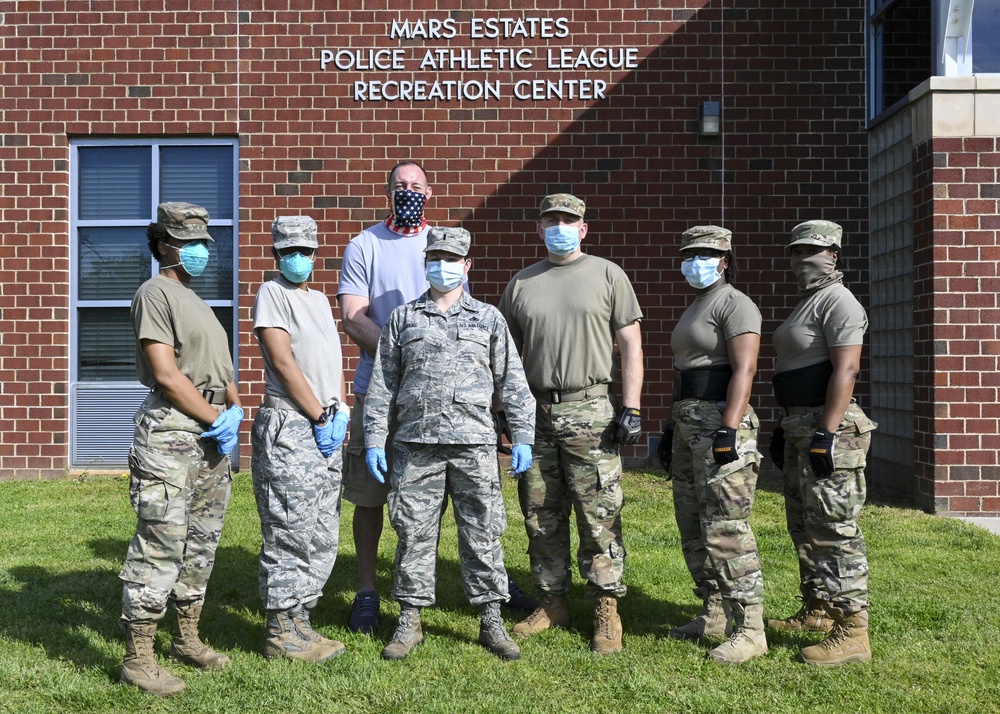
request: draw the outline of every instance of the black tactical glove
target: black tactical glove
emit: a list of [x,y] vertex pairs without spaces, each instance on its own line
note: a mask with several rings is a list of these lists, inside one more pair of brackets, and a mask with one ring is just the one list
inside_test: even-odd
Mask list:
[[769,446],[769,454],[773,463],[779,470],[783,470],[784,466],[784,458],[785,440],[783,428],[778,425],[772,434]]
[[667,424],[663,429],[657,451],[657,456],[661,464],[667,473],[667,478],[670,479],[670,468],[672,461],[672,450],[673,428]]
[[496,446],[499,453],[510,455],[512,451],[511,447],[504,445],[502,436],[506,436],[509,442],[512,443],[512,433],[504,411],[497,411],[491,412],[494,427],[496,434]]
[[809,461],[814,474],[819,478],[828,478],[834,471],[833,453],[835,434],[821,428],[816,430],[809,445]]
[[624,445],[628,445],[637,443],[642,433],[640,412],[637,408],[622,407],[617,417],[614,422],[614,429],[613,440],[619,444]]
[[714,434],[712,450],[714,460],[717,465],[724,465],[736,461],[739,457],[737,451],[736,441],[737,431],[734,429],[726,427],[720,427]]

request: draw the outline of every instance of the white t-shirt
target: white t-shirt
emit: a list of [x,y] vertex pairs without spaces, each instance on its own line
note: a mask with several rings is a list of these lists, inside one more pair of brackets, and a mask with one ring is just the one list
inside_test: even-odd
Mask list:
[[[281,328],[289,334],[292,353],[295,361],[320,404],[326,408],[341,398],[343,377],[341,344],[328,298],[321,292],[313,289],[303,290],[280,276],[260,286],[253,308],[254,331],[259,340],[258,328]],[[287,399],[291,399],[274,370],[266,351],[262,349],[265,366],[265,393]]]
[[[344,253],[338,295],[357,295],[369,299],[367,317],[382,328],[394,309],[421,296],[429,287],[425,274],[424,259],[428,227],[416,234],[403,236],[393,232],[382,222],[367,229],[351,240]],[[355,394],[366,394],[373,366],[374,356],[362,351],[355,373],[354,390]]]

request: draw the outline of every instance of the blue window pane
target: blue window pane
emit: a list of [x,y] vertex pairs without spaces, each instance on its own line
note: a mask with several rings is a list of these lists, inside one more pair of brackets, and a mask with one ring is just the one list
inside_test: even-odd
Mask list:
[[234,308],[230,307],[212,307],[213,311],[219,321],[227,333],[230,353],[233,353],[234,343]]
[[149,147],[80,147],[79,152],[79,218],[85,220],[148,220],[150,216],[150,197],[152,190],[152,155]]
[[976,0],[973,11],[972,30],[972,46],[973,74],[994,73],[1000,73],[1000,41],[1000,0]]
[[135,340],[128,307],[118,308],[83,308],[79,310],[78,376],[81,381],[136,381],[135,358]]
[[152,261],[148,248],[144,227],[88,227],[79,229],[78,272],[78,300],[106,300],[119,299],[130,300],[139,286],[151,276]]
[[207,209],[211,219],[222,219],[231,220],[233,216],[233,148],[229,146],[166,146],[161,148],[160,161],[160,202],[181,201],[197,204]]

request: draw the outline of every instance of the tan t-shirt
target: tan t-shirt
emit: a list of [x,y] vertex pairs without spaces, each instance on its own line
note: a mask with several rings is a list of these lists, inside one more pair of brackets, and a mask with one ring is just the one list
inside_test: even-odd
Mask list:
[[727,343],[729,339],[745,333],[760,334],[762,319],[758,307],[744,294],[727,284],[699,294],[683,313],[671,335],[671,345],[674,355],[674,367],[676,371],[705,368],[730,364]]
[[190,380],[198,390],[225,389],[234,378],[234,369],[227,334],[210,307],[192,290],[179,281],[158,274],[141,285],[132,300],[131,317],[136,340],[136,369],[139,382],[152,389],[157,386],[150,366],[141,348],[141,340],[146,339],[173,346],[178,370]]
[[620,267],[602,258],[585,254],[570,263],[559,265],[546,259],[519,272],[508,285],[498,305],[522,357],[529,386],[536,391],[575,391],[599,384],[609,384],[612,380],[614,335],[616,331],[643,317],[630,280]]
[[863,338],[868,326],[868,321],[865,311],[857,299],[843,284],[838,283],[819,290],[803,299],[784,322],[774,332],[774,346],[777,357],[774,370],[776,374],[806,367],[829,360],[828,348],[863,344]]

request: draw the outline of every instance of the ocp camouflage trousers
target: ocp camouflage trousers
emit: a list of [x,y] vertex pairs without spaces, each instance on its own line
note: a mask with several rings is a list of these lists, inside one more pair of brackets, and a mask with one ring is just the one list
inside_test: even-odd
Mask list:
[[815,476],[809,464],[808,447],[823,411],[823,407],[786,416],[780,421],[785,434],[784,491],[787,527],[798,555],[801,595],[830,601],[849,614],[868,607],[868,567],[864,537],[856,520],[866,500],[866,484],[864,472],[871,435],[877,427],[853,400],[839,425],[834,442],[833,458],[835,470],[830,477],[822,479]]
[[534,584],[543,593],[568,594],[571,585],[569,513],[575,511],[579,543],[577,562],[580,574],[586,581],[588,594],[609,593],[622,598],[627,589],[622,580],[626,553],[622,537],[621,514],[625,500],[621,484],[622,465],[617,446],[610,438],[610,425],[614,417],[614,410],[608,398],[604,396],[590,400],[557,404],[538,403],[532,467],[519,479],[518,492],[528,538],[528,550]]
[[703,599],[715,592],[720,592],[724,598],[744,604],[763,603],[764,586],[757,546],[749,521],[754,499],[761,457],[757,450],[758,420],[752,408],[748,406],[737,429],[737,461],[721,466],[716,464],[712,454],[713,434],[720,428],[725,402],[685,399],[674,403],[672,410],[674,426],[673,457],[671,468],[675,512],[685,562],[696,585],[696,593]]
[[456,445],[426,444],[396,441],[388,500],[388,518],[398,536],[392,596],[396,601],[419,607],[428,607],[435,602],[436,568],[441,519],[446,497],[451,496],[457,526],[462,577],[466,596],[472,605],[506,601],[508,597],[507,577],[500,538],[507,525],[495,445]]
[[339,448],[328,459],[319,452],[313,433],[311,423],[296,411],[262,407],[258,411],[253,424],[253,450],[251,466],[255,498],[261,525],[262,543],[259,558],[259,589],[264,608],[270,610],[285,610],[319,599],[335,564],[339,542],[343,453]]
[[167,401],[149,395],[137,413],[133,442],[128,456],[130,469],[130,499],[137,516],[137,526],[119,576],[124,581],[122,595],[122,620],[159,620],[164,616],[168,600],[188,601],[203,600],[212,570],[230,493],[231,471],[229,458],[218,453],[215,441],[198,437],[205,427],[178,411]]

